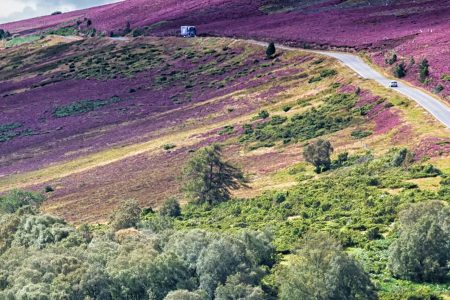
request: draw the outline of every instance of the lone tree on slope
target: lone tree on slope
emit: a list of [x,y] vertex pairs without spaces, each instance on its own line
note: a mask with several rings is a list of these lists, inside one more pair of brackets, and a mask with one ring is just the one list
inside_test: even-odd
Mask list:
[[208,203],[210,205],[222,202],[231,198],[230,190],[238,189],[245,184],[245,179],[242,171],[238,168],[223,160],[220,146],[215,144],[201,149],[188,161],[183,170],[183,180],[184,184],[183,189],[189,199],[198,204]]
[[266,54],[267,58],[273,58],[273,56],[276,52],[276,50],[274,42],[270,42],[266,50]]
[[305,147],[303,154],[306,161],[312,164],[316,167],[316,173],[320,173],[324,171],[329,170],[331,166],[331,155],[334,150],[330,142],[320,139],[315,142]]

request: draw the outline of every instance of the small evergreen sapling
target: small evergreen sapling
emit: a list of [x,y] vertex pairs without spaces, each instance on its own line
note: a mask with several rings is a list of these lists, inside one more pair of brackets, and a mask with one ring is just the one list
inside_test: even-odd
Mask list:
[[272,42],[270,42],[266,50],[266,54],[267,58],[273,58],[273,56],[274,56],[276,52],[276,48],[274,43]]

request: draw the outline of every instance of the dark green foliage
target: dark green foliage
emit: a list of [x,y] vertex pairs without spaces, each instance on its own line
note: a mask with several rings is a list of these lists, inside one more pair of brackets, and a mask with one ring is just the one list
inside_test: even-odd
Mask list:
[[398,58],[396,53],[392,53],[391,57],[385,59],[385,63],[389,65],[393,65],[396,61],[397,63]]
[[340,299],[378,299],[373,285],[368,275],[356,261],[342,250],[341,246],[332,238],[328,235],[323,233],[308,234],[302,241],[299,249],[297,253],[281,271],[278,275],[278,280],[280,284],[280,299],[285,300],[297,299],[312,300],[321,299],[325,300]]
[[0,29],[0,40],[5,39],[10,37],[12,35],[9,32],[2,29]]
[[53,116],[60,118],[79,115],[87,113],[119,102],[124,101],[120,98],[115,96],[109,99],[103,100],[81,100],[67,105],[61,106],[56,107],[53,112]]
[[15,213],[19,209],[25,206],[31,206],[38,207],[45,199],[43,195],[38,193],[31,192],[20,190],[14,190],[3,196],[0,196],[0,213]]
[[314,165],[316,173],[320,173],[329,170],[331,166],[331,155],[334,150],[330,142],[323,140],[319,139],[319,140],[305,147],[303,154],[305,160],[310,163]]
[[114,214],[111,216],[109,224],[113,232],[117,231],[121,229],[131,228],[132,227],[136,227],[140,220],[141,209],[136,201],[130,200],[122,203],[120,207],[116,210]]
[[401,62],[395,66],[393,72],[394,76],[398,78],[402,78],[406,76],[406,67],[404,63],[405,62]]
[[255,129],[245,131],[241,139],[242,142],[249,142],[256,141],[262,144],[272,144],[276,141],[283,140],[284,143],[303,141],[307,140],[340,130],[349,126],[354,118],[354,114],[351,110],[355,102],[356,96],[345,94],[334,94],[323,97],[324,104],[317,108],[313,108],[302,113],[292,116],[289,120],[279,119],[274,122],[266,122],[257,124]]
[[291,110],[292,108],[292,106],[288,105],[284,105],[286,106],[283,106],[282,110],[285,112],[287,112]]
[[329,77],[337,75],[337,71],[332,69],[326,69],[320,72],[320,77],[323,78]]
[[444,74],[443,76],[442,74],[441,80],[446,81],[450,81],[450,75],[446,74]]
[[234,127],[229,125],[227,125],[218,132],[219,135],[228,135],[233,133],[234,131]]
[[161,216],[176,217],[180,216],[181,212],[181,208],[179,203],[177,199],[174,197],[170,197],[164,202],[162,207],[160,208],[159,212]]
[[48,185],[44,188],[45,193],[49,193],[54,191],[54,188],[52,186]]
[[5,142],[13,139],[18,137],[32,135],[33,131],[30,129],[22,129],[23,125],[24,124],[18,123],[8,123],[6,124],[0,124],[0,142]]
[[266,119],[271,115],[265,110],[263,110],[259,112],[257,118],[262,119]]
[[424,83],[430,74],[429,71],[429,63],[427,59],[424,59],[420,61],[419,66],[419,80],[423,83]]
[[393,156],[392,163],[391,161],[392,166],[397,167],[401,166],[405,161],[407,159],[408,153],[408,149],[404,148],[400,150]]
[[437,94],[443,91],[444,90],[444,86],[441,84],[439,84],[432,90]]
[[407,209],[401,212],[399,218],[398,239],[393,243],[389,249],[389,268],[394,275],[404,279],[420,282],[444,282],[447,278],[449,270],[448,264],[450,260],[450,228],[447,223],[450,219],[450,209],[446,203],[435,201],[428,201],[412,205]]
[[274,54],[275,56],[276,51],[275,44],[272,42],[270,42],[266,50],[266,54],[267,58],[273,58]]
[[220,146],[214,145],[200,149],[188,162],[185,166],[183,172],[183,189],[190,200],[199,204],[207,203],[210,205],[226,201],[230,198],[230,190],[241,188],[245,181],[242,171],[238,168],[223,160]]
[[167,151],[172,149],[176,148],[176,145],[175,144],[167,143],[169,144],[164,144],[163,147],[163,149]]
[[308,82],[311,83],[317,82],[320,81],[325,78],[337,75],[337,71],[332,69],[326,69],[321,71],[319,76],[314,77],[310,78]]
[[354,130],[356,131],[352,131],[351,136],[356,139],[361,139],[369,136],[372,135],[372,131],[364,130]]

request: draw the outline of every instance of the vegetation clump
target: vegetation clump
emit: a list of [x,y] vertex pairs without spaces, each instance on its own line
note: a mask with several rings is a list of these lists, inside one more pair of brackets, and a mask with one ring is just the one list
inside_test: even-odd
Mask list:
[[425,83],[430,74],[429,69],[429,63],[427,59],[424,59],[420,61],[419,66],[419,78],[420,82]]
[[164,201],[162,208],[161,206],[159,212],[161,216],[176,217],[180,216],[181,214],[181,209],[180,205],[178,201],[175,197],[171,197]]
[[276,48],[274,42],[270,42],[268,46],[267,45],[266,53],[266,57],[270,59],[274,56],[276,52]]
[[375,287],[371,281],[369,276],[357,262],[356,260],[343,251],[338,242],[325,233],[318,233],[314,234],[308,234],[302,241],[296,255],[290,258],[287,265],[283,267],[278,276],[280,284],[280,299],[284,300],[297,299],[322,299],[326,300],[339,299],[378,299]]
[[419,282],[445,282],[448,278],[450,255],[450,228],[447,223],[450,219],[450,209],[447,204],[439,201],[430,201],[421,203],[414,204],[400,213],[398,227],[398,239],[394,241],[389,250],[389,268],[394,275],[403,279]]
[[115,96],[105,100],[82,100],[66,105],[56,107],[53,111],[53,116],[57,118],[62,118],[67,117],[84,114],[119,102],[124,101],[120,98]]
[[184,190],[188,199],[196,203],[201,204],[206,203],[210,205],[216,204],[231,198],[230,190],[237,189],[244,185],[245,181],[245,177],[240,169],[227,162],[223,161],[221,149],[220,145],[214,144],[214,145],[200,149],[188,162],[185,166],[183,172]]
[[315,142],[305,147],[303,154],[305,160],[310,163],[314,165],[316,173],[320,173],[329,170],[331,166],[331,155],[334,150],[330,142],[325,140],[320,139]]
[[406,76],[406,67],[404,63],[405,62],[400,62],[400,63],[396,65],[393,72],[395,77],[400,78],[402,78]]

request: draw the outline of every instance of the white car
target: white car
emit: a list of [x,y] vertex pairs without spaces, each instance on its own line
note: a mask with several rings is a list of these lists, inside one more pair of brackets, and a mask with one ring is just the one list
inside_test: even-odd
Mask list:
[[398,87],[398,82],[396,81],[390,81],[389,86],[390,87]]

